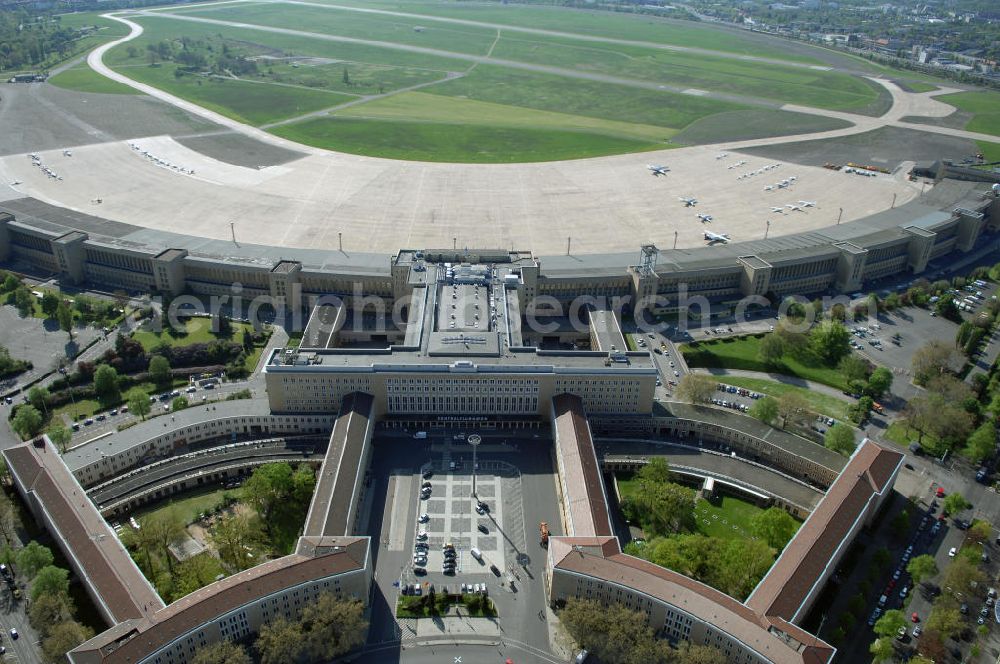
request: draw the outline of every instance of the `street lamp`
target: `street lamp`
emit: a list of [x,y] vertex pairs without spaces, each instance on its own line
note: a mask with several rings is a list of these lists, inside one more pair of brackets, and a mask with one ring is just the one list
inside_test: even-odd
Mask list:
[[472,434],[468,436],[467,441],[473,448],[473,459],[472,482],[472,496],[478,498],[476,492],[476,481],[477,459],[477,448],[481,442],[481,436],[477,434]]

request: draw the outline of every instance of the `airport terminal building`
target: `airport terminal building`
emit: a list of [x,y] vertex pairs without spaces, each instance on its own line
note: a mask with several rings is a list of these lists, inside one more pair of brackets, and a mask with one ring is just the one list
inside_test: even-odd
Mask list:
[[[497,280],[516,289],[520,312],[554,312],[579,297],[627,298],[661,314],[686,309],[685,298],[703,298],[716,311],[728,311],[740,297],[853,292],[875,279],[904,274],[922,275],[934,261],[975,250],[983,234],[1000,228],[998,204],[987,185],[945,179],[915,201],[849,223],[798,234],[691,249],[660,249],[647,245],[633,254],[534,256],[530,251],[497,249],[403,250],[393,255],[271,247],[212,240],[135,227],[24,198],[0,202],[0,262],[53,275],[70,283],[170,294],[233,295],[236,283],[243,298],[267,295],[295,310],[311,308],[311,300],[333,295],[350,304],[362,298],[368,305],[380,299],[387,311],[425,282],[427,265],[491,264],[498,271]],[[387,330],[390,340],[400,332]]]
[[[231,244],[141,229],[23,199],[0,203],[0,261],[14,266],[30,264],[68,282],[171,294],[231,295],[236,282],[244,299],[263,294],[309,316],[299,346],[274,350],[265,360],[266,398],[182,411],[168,424],[152,420],[60,455],[44,436],[3,452],[15,484],[38,520],[53,533],[110,628],[68,654],[72,664],[187,664],[198,647],[224,639],[242,639],[278,616],[291,616],[320,591],[367,602],[372,584],[372,542],[358,533],[375,428],[547,429],[552,433],[562,525],[550,542],[544,576],[548,600],[555,606],[574,596],[640,609],[652,627],[667,639],[712,645],[740,664],[801,664],[830,661],[836,651],[799,626],[843,554],[891,492],[903,455],[866,440],[849,459],[739,414],[653,399],[659,370],[648,350],[630,348],[611,298],[627,298],[659,313],[682,310],[685,292],[724,312],[742,297],[853,291],[885,275],[924,274],[932,262],[978,249],[1000,223],[998,201],[976,184],[946,180],[916,201],[857,222],[797,235],[688,250],[660,250],[647,244],[636,255],[538,256],[515,250],[403,250],[392,256]],[[744,603],[674,572],[625,555],[611,525],[594,436],[724,443],[743,460],[780,470],[799,482],[827,490],[766,577]],[[227,445],[226,455],[260,455],[276,437],[322,437],[319,477],[302,536],[291,554],[217,581],[168,606],[148,584],[102,515],[149,500],[148,486],[101,496],[117,478],[176,463],[198,465],[191,455]],[[809,508],[782,504],[799,515]]]

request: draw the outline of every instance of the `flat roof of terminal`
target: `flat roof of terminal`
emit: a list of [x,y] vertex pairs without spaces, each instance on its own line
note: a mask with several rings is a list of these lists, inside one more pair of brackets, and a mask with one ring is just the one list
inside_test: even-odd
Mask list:
[[377,354],[366,349],[344,350],[304,351],[303,354],[321,358],[321,363],[306,365],[280,365],[281,349],[275,349],[264,370],[271,373],[367,371],[377,372],[410,371],[452,372],[456,375],[482,373],[556,373],[561,372],[656,373],[656,367],[649,354],[644,352],[627,352],[628,362],[616,362],[606,365],[607,353],[579,351],[530,351],[506,352],[496,357],[466,359],[471,365],[463,366],[461,357],[428,355],[410,351],[388,351]]
[[207,405],[197,405],[173,413],[148,419],[124,430],[113,433],[109,436],[82,443],[68,450],[62,458],[67,467],[74,472],[101,460],[105,457],[114,456],[137,445],[185,427],[231,417],[271,415],[267,398],[257,398],[215,402]]

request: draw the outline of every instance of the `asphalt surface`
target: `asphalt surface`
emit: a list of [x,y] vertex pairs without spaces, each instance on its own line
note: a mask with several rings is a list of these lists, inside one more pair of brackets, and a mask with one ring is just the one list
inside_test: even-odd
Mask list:
[[[483,446],[496,450],[506,440],[509,452],[485,451],[479,454],[480,464],[494,459],[516,465],[521,474],[518,490],[504,494],[503,517],[494,526],[504,540],[503,576],[498,579],[483,566],[464,566],[459,574],[450,577],[429,566],[427,575],[417,577],[411,570],[416,518],[422,506],[416,491],[396,491],[396,483],[407,477],[405,487],[419,487],[419,467],[435,458],[440,465],[444,445],[457,430],[433,434],[430,439],[417,443],[408,434],[377,434],[372,467],[371,506],[368,533],[378,545],[374,554],[376,575],[372,596],[372,613],[368,649],[388,658],[392,653],[408,662],[408,649],[426,641],[465,639],[507,643],[510,651],[533,652],[544,661],[552,661],[549,634],[549,614],[546,607],[543,583],[545,552],[537,540],[537,522],[548,521],[553,533],[558,533],[559,516],[550,458],[551,440],[527,436],[521,439],[485,433]],[[462,632],[428,636],[416,620],[395,620],[394,611],[400,583],[428,582],[452,588],[463,583],[486,583],[499,612],[499,628],[480,622],[481,634],[473,627]],[[450,459],[464,456],[466,471],[471,462],[471,452],[465,444],[450,450]],[[515,578],[513,591],[506,582],[508,570]],[[396,544],[400,533],[406,533],[400,549]],[[393,524],[394,515],[403,520],[401,524]],[[516,636],[520,646],[509,640]],[[396,506],[396,499],[406,502]]]

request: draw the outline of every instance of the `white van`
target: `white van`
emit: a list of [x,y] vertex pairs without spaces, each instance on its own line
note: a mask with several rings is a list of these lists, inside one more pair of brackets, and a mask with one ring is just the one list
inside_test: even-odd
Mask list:
[[470,550],[471,555],[477,560],[481,563],[483,562],[483,558],[480,550],[476,547],[472,547]]

